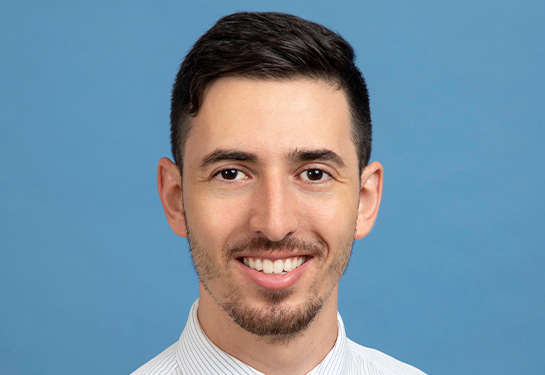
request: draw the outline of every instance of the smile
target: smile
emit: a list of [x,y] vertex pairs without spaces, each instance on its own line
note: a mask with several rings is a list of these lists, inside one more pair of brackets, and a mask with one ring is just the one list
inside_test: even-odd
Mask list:
[[279,275],[288,273],[294,270],[303,264],[304,264],[307,259],[307,256],[301,256],[299,257],[291,257],[289,258],[272,260],[270,259],[259,257],[260,258],[244,257],[242,258],[242,262],[248,267],[254,270],[267,274],[275,274]]

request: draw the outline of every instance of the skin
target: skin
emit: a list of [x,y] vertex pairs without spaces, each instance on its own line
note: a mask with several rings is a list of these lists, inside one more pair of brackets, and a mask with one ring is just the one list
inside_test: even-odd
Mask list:
[[[210,340],[223,350],[258,370],[268,374],[304,374],[320,363],[335,344],[338,328],[336,322],[338,282],[349,256],[353,240],[366,236],[374,223],[381,199],[383,170],[379,162],[372,162],[359,174],[356,149],[351,136],[351,119],[348,103],[343,91],[323,81],[300,78],[287,80],[259,80],[236,77],[218,79],[205,92],[202,108],[195,118],[185,149],[183,181],[175,164],[166,158],[160,160],[158,168],[158,190],[167,218],[173,231],[180,236],[187,237],[189,228],[193,254],[200,280],[199,321]],[[231,301],[235,295],[237,304],[253,311],[275,311],[279,309],[288,312],[304,309],[312,297],[321,300],[324,305],[303,332],[288,336],[260,336],[241,329],[221,306]],[[234,242],[263,238],[277,243],[291,238],[320,245],[295,276],[268,276],[263,283],[252,276],[252,271],[240,262],[240,257],[246,255],[281,258],[305,254],[303,248],[228,252]],[[285,291],[285,295],[273,304],[268,297],[275,291]]]

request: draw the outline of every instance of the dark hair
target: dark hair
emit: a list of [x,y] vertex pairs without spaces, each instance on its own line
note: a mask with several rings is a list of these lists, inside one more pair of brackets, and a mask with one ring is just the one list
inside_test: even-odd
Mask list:
[[360,170],[369,163],[372,133],[368,92],[363,76],[355,64],[355,54],[349,43],[336,33],[319,24],[288,14],[268,12],[240,12],[223,17],[196,42],[183,61],[173,87],[171,102],[171,146],[173,158],[183,174],[183,157],[185,146],[191,127],[191,118],[197,115],[203,99],[204,91],[211,82],[221,77],[236,75],[261,79],[287,79],[297,77],[306,77],[325,80],[336,85],[346,93],[350,106],[353,126],[352,131],[353,139],[357,150]]

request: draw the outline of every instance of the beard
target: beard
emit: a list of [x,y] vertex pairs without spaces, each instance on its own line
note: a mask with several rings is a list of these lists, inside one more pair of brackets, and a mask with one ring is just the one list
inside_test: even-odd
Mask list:
[[[315,318],[345,271],[351,254],[353,240],[349,239],[344,245],[328,268],[326,277],[330,278],[332,282],[327,291],[320,291],[320,283],[313,282],[311,288],[307,293],[305,302],[295,307],[288,306],[284,303],[294,292],[293,288],[276,291],[262,289],[258,290],[258,294],[265,303],[265,307],[254,307],[249,305],[245,297],[246,291],[229,282],[229,269],[234,273],[232,262],[237,260],[237,255],[242,253],[248,254],[266,251],[273,253],[277,251],[296,251],[299,256],[304,255],[311,256],[317,264],[324,263],[328,253],[327,244],[322,241],[312,241],[293,238],[286,238],[280,241],[274,242],[262,237],[240,240],[236,242],[226,244],[222,250],[223,267],[215,263],[212,257],[200,247],[191,231],[187,228],[189,244],[194,268],[202,285],[218,304],[233,320],[236,324],[246,331],[267,338],[270,342],[280,340],[286,343],[304,331]],[[220,296],[215,295],[210,288],[211,282],[217,279],[222,279],[227,291]]]

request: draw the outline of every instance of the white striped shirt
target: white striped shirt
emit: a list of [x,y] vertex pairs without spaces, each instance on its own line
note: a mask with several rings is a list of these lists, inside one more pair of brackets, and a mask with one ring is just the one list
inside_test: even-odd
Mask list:
[[[264,375],[258,371],[223,351],[210,341],[202,329],[197,317],[198,299],[193,305],[185,328],[179,340],[159,355],[131,374],[134,375],[233,375],[237,374],[256,375]],[[425,375],[423,372],[376,350],[361,346],[347,338],[341,316],[337,313],[338,329],[338,335],[335,345],[320,364],[310,371],[307,375]]]

